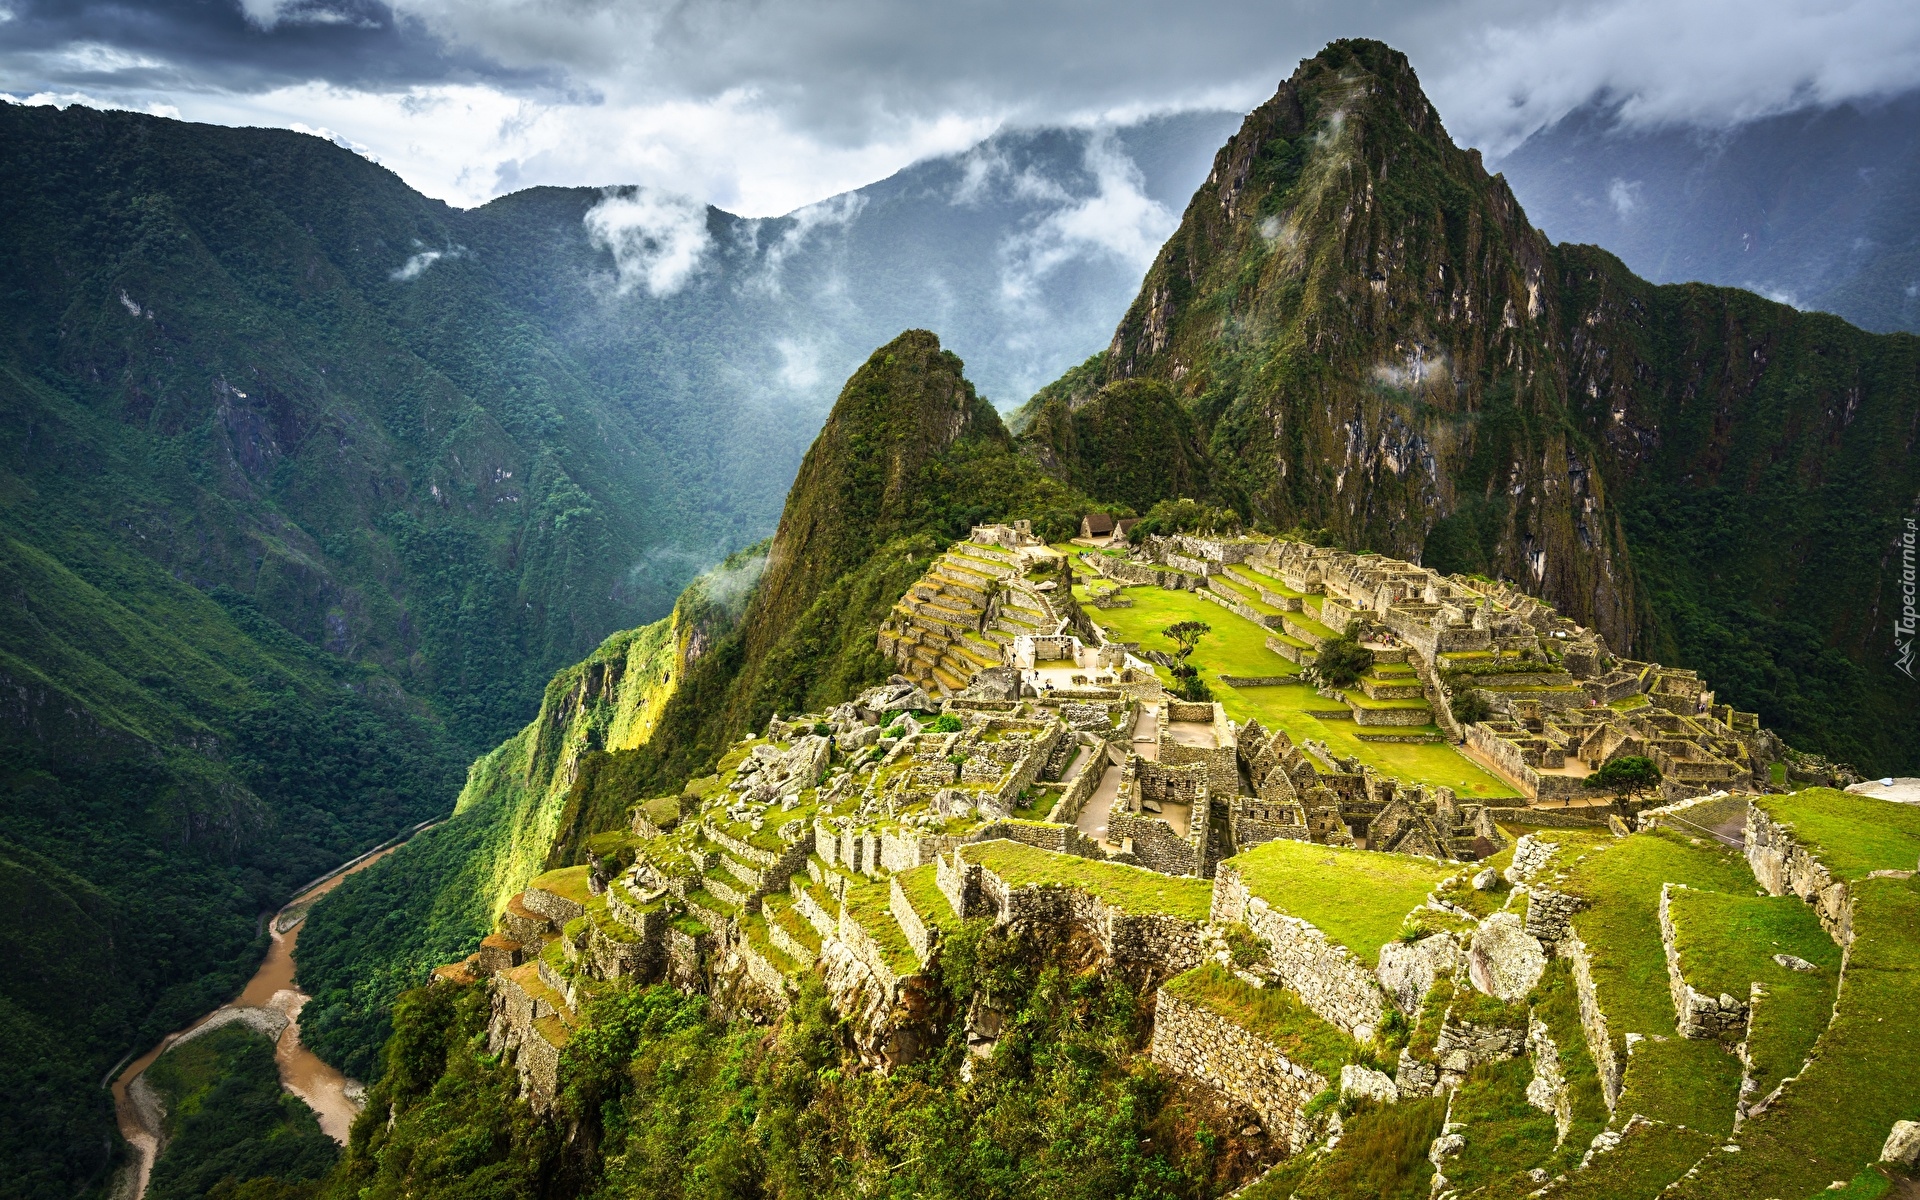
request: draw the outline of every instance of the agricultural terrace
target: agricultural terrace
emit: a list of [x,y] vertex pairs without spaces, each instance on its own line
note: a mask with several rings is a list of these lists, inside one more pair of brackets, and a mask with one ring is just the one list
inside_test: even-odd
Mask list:
[[1920,971],[1920,880],[1882,877],[1852,884],[1855,934],[1832,1022],[1819,1039],[1818,1053],[1772,1105],[1749,1119],[1739,1132],[1740,1153],[1711,1153],[1694,1176],[1681,1179],[1670,1194],[1683,1200],[1749,1200],[1753,1197],[1822,1195],[1834,1180],[1860,1179],[1855,1195],[1879,1195],[1884,1182],[1862,1166],[1876,1160],[1893,1121],[1920,1117],[1920,1007],[1912,1004]]
[[1291,989],[1282,987],[1254,988],[1217,963],[1208,962],[1164,983],[1162,990],[1190,1003],[1206,1009],[1276,1045],[1289,1060],[1312,1069],[1336,1083],[1342,1066],[1359,1058],[1360,1044],[1307,1007]]
[[[1716,1042],[1675,1037],[1676,1022],[1659,919],[1661,890],[1667,881],[1730,895],[1752,895],[1755,882],[1743,857],[1715,842],[1657,829],[1619,840],[1597,831],[1545,830],[1535,835],[1564,847],[1547,868],[1567,877],[1551,886],[1586,899],[1590,907],[1574,915],[1573,926],[1588,949],[1599,1006],[1607,1022],[1616,1057],[1627,1065],[1620,1110],[1722,1136],[1731,1132],[1741,1073],[1740,1061]],[[1629,1033],[1645,1037],[1628,1057],[1625,1040]]]
[[[1306,686],[1233,687],[1219,681],[1221,675],[1262,678],[1298,675],[1299,668],[1266,646],[1267,630],[1215,603],[1184,591],[1137,586],[1120,589],[1134,606],[1101,610],[1086,604],[1085,613],[1117,641],[1140,643],[1144,648],[1173,652],[1174,646],[1161,631],[1182,620],[1200,620],[1212,626],[1212,632],[1201,640],[1190,661],[1198,668],[1229,717],[1240,723],[1257,718],[1265,727],[1285,730],[1296,743],[1308,739],[1322,740],[1337,754],[1359,758],[1382,772],[1413,783],[1451,787],[1464,800],[1509,799],[1520,795],[1512,786],[1472,762],[1448,743],[1386,743],[1361,741],[1360,728],[1350,719],[1325,719],[1315,714],[1343,709]],[[1395,729],[1391,732],[1439,734],[1433,725]],[[1075,586],[1076,597],[1085,603],[1090,596],[1085,586]],[[1165,685],[1173,682],[1169,670],[1155,668]]]
[[1841,879],[1861,879],[1877,869],[1914,870],[1920,863],[1920,807],[1822,787],[1784,795],[1757,796],[1753,801],[1776,822],[1793,826],[1795,839],[1819,858],[1832,874]]
[[1332,847],[1279,838],[1228,860],[1240,875],[1250,893],[1278,911],[1308,921],[1370,966],[1376,963],[1380,947],[1397,937],[1408,913],[1423,904],[1432,887],[1458,870],[1459,866],[1412,856]]
[[1205,924],[1210,912],[1212,880],[1164,875],[1139,867],[1058,854],[1002,839],[962,846],[959,851],[964,860],[984,867],[1014,887],[1033,885],[1074,887],[1095,897],[1130,915],[1165,915]]
[[[1829,1020],[1841,965],[1841,951],[1823,929],[1812,908],[1793,896],[1736,895],[1674,888],[1669,905],[1682,976],[1693,988],[1712,997],[1726,993],[1745,1000],[1753,983],[1761,984],[1765,993],[1754,1010],[1748,1044],[1753,1076],[1764,1094],[1785,1077],[1796,1075]],[[1797,971],[1775,961],[1774,955],[1790,955],[1814,964],[1815,971]]]

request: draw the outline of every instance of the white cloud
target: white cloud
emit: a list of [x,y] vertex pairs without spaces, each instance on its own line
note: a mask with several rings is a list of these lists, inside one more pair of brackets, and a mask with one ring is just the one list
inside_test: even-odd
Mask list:
[[1920,86],[1920,6],[1908,0],[1617,0],[1529,6],[1518,19],[1503,12],[1504,0],[1471,0],[1447,16],[1454,33],[1442,32],[1438,15],[1417,23],[1412,50],[1449,50],[1445,55],[1415,54],[1415,61],[1439,64],[1426,81],[1449,127],[1497,157],[1531,133],[1597,96],[1615,100],[1623,122],[1642,127],[1690,124],[1721,127],[1802,107],[1881,97]]
[[790,256],[800,250],[817,231],[847,227],[867,205],[866,197],[855,193],[846,193],[799,209],[790,214],[792,223],[766,251],[761,270],[755,280],[756,285],[771,294],[779,294],[782,289],[781,271]]
[[699,267],[712,243],[707,226],[707,208],[701,202],[652,189],[636,188],[607,188],[603,198],[583,217],[591,242],[610,251],[615,261],[617,293],[625,296],[641,285],[654,297],[666,296],[680,289]]
[[[1002,126],[1112,126],[1179,109],[1250,107],[1333,36],[1376,36],[1408,52],[1455,137],[1498,157],[1530,133],[1598,95],[1611,99],[1629,123],[1723,125],[1801,105],[1867,99],[1920,85],[1920,5],[1902,0],[1383,0],[1357,6],[1329,0],[1194,0],[1178,8],[1136,0],[1099,5],[958,0],[936,6],[851,0],[393,0],[394,83],[346,86],[327,81],[370,77],[310,44],[267,69],[268,54],[224,64],[188,26],[110,47],[96,38],[55,47],[0,48],[0,91],[60,97],[77,92],[127,109],[169,105],[191,120],[331,129],[429,195],[466,206],[527,186],[637,184],[690,195],[746,216],[780,215],[886,176],[917,159],[964,150]],[[370,25],[347,0],[215,0],[240,8],[262,49],[286,49],[314,23]],[[972,162],[955,200],[998,180],[1005,163]],[[147,32],[177,19],[157,10],[138,23]]]
[[449,259],[461,257],[464,253],[464,247],[454,246],[445,250],[431,249],[423,249],[410,256],[402,265],[390,274],[391,279],[398,282],[407,282],[417,278],[434,264],[444,258]]
[[1108,130],[1096,130],[1089,135],[1083,162],[1096,183],[1093,193],[1075,201],[1057,182],[1016,175],[1015,194],[1062,203],[1034,227],[1015,236],[1002,248],[1006,260],[1001,283],[1002,297],[1015,305],[1027,301],[1041,279],[1077,257],[1109,256],[1144,272],[1178,223],[1176,215],[1143,192],[1143,178],[1136,164],[1121,150]]
[[1628,220],[1640,204],[1640,195],[1642,188],[1640,181],[1627,181],[1616,177],[1609,182],[1607,193],[1609,204],[1621,220]]

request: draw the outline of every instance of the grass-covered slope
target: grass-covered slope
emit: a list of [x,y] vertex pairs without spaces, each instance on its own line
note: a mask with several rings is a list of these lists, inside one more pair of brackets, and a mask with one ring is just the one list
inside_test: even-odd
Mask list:
[[1920,693],[1892,667],[1898,537],[1920,483],[1910,432],[1920,408],[1920,340],[1871,333],[1727,288],[1648,285],[1596,247],[1555,246],[1529,224],[1505,182],[1451,140],[1404,57],[1376,41],[1338,41],[1304,63],[1221,150],[1103,355],[1044,393],[1026,428],[1062,478],[1100,480],[1111,465],[1153,460],[1140,481],[1156,496],[1175,486],[1187,421],[1099,421],[1101,387],[1166,388],[1185,411],[1210,470],[1193,488],[1275,528],[1324,527],[1352,546],[1517,581],[1602,633],[1618,651],[1701,669],[1729,700],[1793,742],[1884,774],[1912,767],[1920,740]]

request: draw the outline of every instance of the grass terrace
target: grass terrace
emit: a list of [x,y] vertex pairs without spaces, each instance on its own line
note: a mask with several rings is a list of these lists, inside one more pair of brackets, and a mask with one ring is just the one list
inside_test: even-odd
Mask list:
[[1682,1181],[1671,1195],[1689,1200],[1748,1200],[1757,1196],[1804,1197],[1821,1194],[1832,1181],[1852,1179],[1877,1157],[1893,1121],[1920,1117],[1920,1009],[1912,1001],[1920,986],[1920,885],[1913,879],[1879,878],[1853,885],[1855,938],[1832,1025],[1820,1038],[1816,1057],[1773,1105],[1747,1122],[1740,1131],[1741,1154],[1714,1155],[1695,1178]]
[[966,861],[982,865],[1012,886],[1070,886],[1079,889],[1124,912],[1135,915],[1165,915],[1203,924],[1209,916],[1212,887],[1211,880],[1160,874],[1143,868],[1064,855],[1005,840],[995,840],[960,847],[959,852]]
[[[1267,677],[1298,674],[1299,667],[1266,648],[1267,630],[1189,592],[1140,586],[1121,589],[1134,602],[1132,608],[1102,609],[1088,608],[1087,613],[1116,640],[1140,643],[1144,648],[1172,653],[1177,647],[1162,631],[1183,620],[1199,620],[1213,627],[1194,654],[1194,661],[1213,672],[1252,677]],[[1075,586],[1075,596],[1084,604],[1089,600],[1085,586]],[[1171,677],[1162,669],[1163,682],[1171,682]]]
[[1836,877],[1849,880],[1862,879],[1876,869],[1915,870],[1920,863],[1920,807],[1818,787],[1791,794],[1758,796],[1753,801],[1777,822],[1793,825],[1795,837],[1820,859]]
[[[1672,893],[1671,910],[1682,974],[1694,988],[1709,995],[1730,994],[1745,1000],[1751,983],[1758,982],[1766,990],[1754,1013],[1748,1045],[1753,1076],[1764,1094],[1783,1079],[1797,1073],[1830,1019],[1842,954],[1822,928],[1812,909],[1795,897],[1741,896],[1677,889]],[[1773,961],[1774,954],[1791,954],[1816,965],[1814,972],[1794,971]]]
[[921,968],[920,962],[891,912],[891,887],[886,881],[866,881],[848,889],[845,899],[846,914],[876,943],[887,966],[899,977],[915,975]]
[[588,884],[591,867],[581,865],[546,872],[534,878],[528,885],[529,889],[541,890],[574,902],[584,908],[594,899]]
[[959,929],[960,920],[936,882],[937,868],[933,863],[901,872],[896,876],[907,899],[917,914],[929,925],[950,933]]
[[1646,1035],[1626,1061],[1625,1092],[1618,1110],[1722,1134],[1730,1131],[1740,1076],[1740,1062],[1715,1042],[1678,1038],[1658,914],[1661,887],[1669,881],[1730,895],[1750,895],[1755,885],[1744,858],[1716,843],[1660,829],[1618,840],[1585,831],[1546,831],[1538,835],[1566,846],[1549,870],[1567,872],[1568,879],[1552,886],[1587,899],[1590,907],[1574,916],[1573,925],[1588,948],[1598,1000],[1618,1055],[1625,1055],[1625,1034]]
[[1341,1067],[1359,1058],[1360,1044],[1308,1008],[1289,987],[1253,988],[1218,963],[1208,962],[1167,981],[1161,990],[1212,1012],[1274,1044],[1288,1059],[1317,1072],[1337,1086]]
[[1345,849],[1280,838],[1228,860],[1239,872],[1251,893],[1279,911],[1310,922],[1371,967],[1377,962],[1380,947],[1398,936],[1407,913],[1423,903],[1434,885],[1460,868],[1413,856]]

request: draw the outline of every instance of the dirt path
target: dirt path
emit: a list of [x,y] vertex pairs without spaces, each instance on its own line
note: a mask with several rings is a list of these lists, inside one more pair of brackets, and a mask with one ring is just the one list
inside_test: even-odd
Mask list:
[[[285,1023],[274,1044],[282,1086],[312,1107],[323,1131],[343,1146],[358,1108],[361,1086],[322,1061],[299,1041],[298,1015],[309,997],[296,986],[294,953],[301,924],[314,901],[337,887],[347,876],[362,871],[404,844],[403,840],[352,860],[346,867],[311,886],[275,913],[269,925],[272,940],[262,964],[237,998],[168,1036],[124,1068],[111,1084],[119,1130],[134,1151],[134,1161],[123,1168],[113,1190],[114,1200],[142,1200],[162,1144],[164,1110],[157,1097],[140,1076],[164,1051],[212,1022],[240,1018],[269,1029]],[[410,832],[410,837],[431,825]]]

